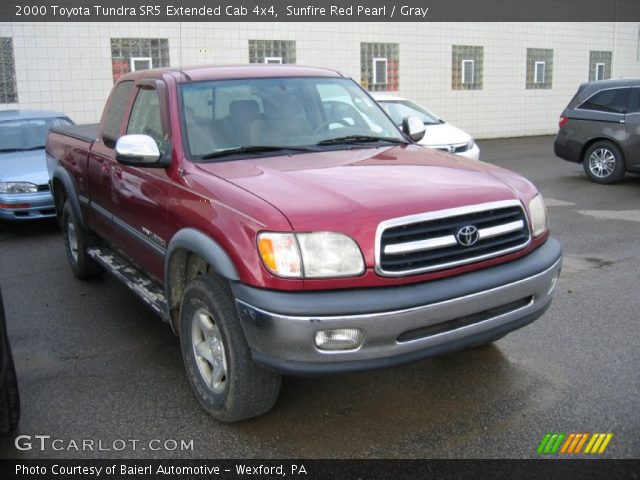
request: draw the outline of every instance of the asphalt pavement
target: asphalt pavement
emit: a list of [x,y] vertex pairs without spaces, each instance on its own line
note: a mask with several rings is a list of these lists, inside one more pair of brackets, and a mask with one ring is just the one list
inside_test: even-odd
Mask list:
[[451,458],[533,458],[545,433],[610,432],[614,435],[604,454],[606,458],[640,458],[640,177],[632,176],[612,187],[589,183],[580,166],[555,158],[552,149],[553,136],[480,141],[481,159],[517,171],[536,183],[547,201],[553,235],[563,243],[566,261],[553,305],[541,319],[488,347],[468,350],[388,370],[338,376],[284,379],[280,398],[274,409],[264,416],[236,424],[221,424],[207,415],[192,396],[183,368],[177,337],[120,283],[107,276],[88,282],[76,280],[67,264],[62,237],[54,222],[12,226],[0,231],[0,279],[20,387],[23,414],[17,431],[0,437],[0,458]]

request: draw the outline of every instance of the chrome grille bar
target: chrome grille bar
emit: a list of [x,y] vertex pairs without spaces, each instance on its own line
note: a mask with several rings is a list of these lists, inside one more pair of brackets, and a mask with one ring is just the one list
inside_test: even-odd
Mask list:
[[[403,276],[454,267],[495,257],[525,248],[530,242],[529,222],[522,204],[516,200],[508,200],[443,210],[393,219],[383,222],[377,227],[375,248],[376,262],[375,269],[381,276]],[[478,241],[472,246],[461,246],[455,236],[463,226],[475,226],[478,230]]]

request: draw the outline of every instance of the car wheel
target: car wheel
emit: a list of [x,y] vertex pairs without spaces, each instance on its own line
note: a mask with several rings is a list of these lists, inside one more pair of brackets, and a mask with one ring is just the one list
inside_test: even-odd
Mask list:
[[588,148],[583,158],[583,166],[586,173],[590,180],[597,183],[604,184],[611,184],[622,180],[625,174],[625,165],[622,153],[616,145],[606,140],[601,142],[597,142]]
[[263,368],[254,363],[241,326],[233,299],[228,286],[222,279],[211,275],[201,275],[189,283],[185,290],[180,310],[180,333],[182,354],[188,377],[195,396],[203,408],[216,419],[225,422],[234,422],[260,415],[270,410],[276,402],[280,390],[281,376]]
[[91,278],[99,275],[102,271],[101,266],[86,253],[88,249],[99,244],[99,237],[85,230],[78,220],[68,200],[63,207],[62,222],[62,226],[64,237],[67,256],[70,265],[76,277],[83,279]]
[[20,416],[20,406],[19,395],[16,372],[10,348],[7,342],[7,352],[8,362],[4,379],[0,387],[0,432],[6,433],[15,429],[18,424]]

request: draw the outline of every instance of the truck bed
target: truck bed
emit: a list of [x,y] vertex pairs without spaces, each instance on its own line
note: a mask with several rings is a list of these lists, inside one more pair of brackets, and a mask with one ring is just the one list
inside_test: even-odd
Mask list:
[[97,122],[92,124],[70,125],[68,126],[54,127],[50,129],[50,131],[91,143],[97,138],[97,136],[99,125]]

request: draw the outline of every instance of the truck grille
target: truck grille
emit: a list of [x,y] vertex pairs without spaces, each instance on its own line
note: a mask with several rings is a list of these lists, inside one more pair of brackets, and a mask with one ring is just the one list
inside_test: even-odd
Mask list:
[[454,267],[502,255],[524,248],[529,244],[530,238],[527,218],[520,202],[514,200],[489,203],[445,210],[395,219],[382,222],[378,228],[376,243],[376,269],[379,274],[387,276],[402,276]]

